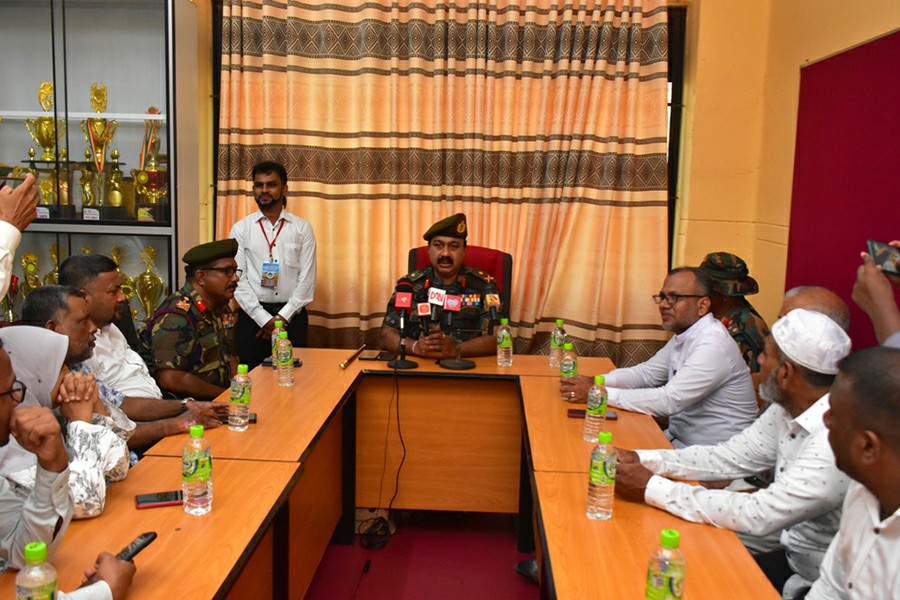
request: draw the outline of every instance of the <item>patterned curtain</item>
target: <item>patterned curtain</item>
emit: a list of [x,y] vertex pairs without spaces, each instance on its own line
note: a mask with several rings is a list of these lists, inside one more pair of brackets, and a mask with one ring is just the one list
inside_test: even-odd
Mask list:
[[385,307],[396,281],[406,270],[408,248],[423,244],[422,233],[437,220],[457,211],[468,214],[470,243],[500,249],[514,255],[511,315],[518,352],[544,352],[556,318],[563,318],[580,354],[608,355],[618,364],[630,364],[653,353],[665,339],[650,295],[657,291],[666,271],[666,214],[667,46],[665,1],[586,0],[575,5],[556,0],[369,2],[351,5],[232,0],[224,5],[220,138],[216,234],[224,238],[233,222],[255,210],[248,177],[253,163],[269,158],[285,164],[290,175],[288,209],[311,222],[318,240],[318,281],[315,300],[309,308],[311,345],[338,347],[376,344]]

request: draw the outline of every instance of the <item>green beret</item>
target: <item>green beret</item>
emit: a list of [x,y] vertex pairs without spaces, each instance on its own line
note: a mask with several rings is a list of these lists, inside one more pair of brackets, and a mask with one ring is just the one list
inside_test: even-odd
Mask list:
[[465,214],[458,213],[441,220],[432,225],[423,236],[426,241],[430,241],[433,237],[442,236],[464,239],[463,240],[467,239],[467,227]]
[[721,252],[707,254],[699,268],[706,272],[713,279],[713,291],[726,296],[744,296],[758,293],[759,289],[758,284],[755,279],[749,276],[749,272],[744,260],[733,254]]
[[182,260],[189,266],[198,266],[205,265],[222,258],[234,258],[238,249],[238,242],[234,239],[230,239],[219,240],[199,245],[192,248],[185,253]]

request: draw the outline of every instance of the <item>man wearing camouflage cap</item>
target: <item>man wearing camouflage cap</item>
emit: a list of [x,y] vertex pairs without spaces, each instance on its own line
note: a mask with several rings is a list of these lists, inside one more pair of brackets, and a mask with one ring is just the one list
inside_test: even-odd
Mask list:
[[760,371],[759,356],[763,351],[769,330],[764,320],[744,296],[758,293],[759,289],[756,280],[749,276],[745,261],[736,255],[724,252],[715,252],[707,255],[700,266],[713,279],[713,294],[711,298],[711,311],[716,318],[721,321],[740,348],[741,353],[751,372],[756,373]]
[[[428,289],[432,287],[445,290],[448,295],[458,295],[462,298],[460,311],[453,314],[452,327],[461,341],[461,356],[479,356],[490,355],[496,351],[496,336],[483,333],[490,316],[484,306],[484,293],[494,280],[493,276],[481,270],[464,265],[468,230],[465,214],[458,213],[439,221],[430,227],[423,237],[428,243],[430,266],[404,275],[412,282],[414,304],[428,302]],[[406,354],[438,358],[456,357],[456,345],[452,336],[444,334],[435,322],[428,333],[407,331]],[[395,298],[392,294],[382,326],[381,345],[383,349],[394,352],[399,351],[400,339],[400,317],[394,305]]]
[[238,244],[233,238],[199,245],[191,249],[184,255],[186,282],[182,288],[168,297],[155,312],[148,325],[152,333],[152,353],[155,376],[161,388],[176,395],[211,400],[223,392],[230,384],[232,355],[231,340],[222,316],[234,294],[241,273],[235,260]]

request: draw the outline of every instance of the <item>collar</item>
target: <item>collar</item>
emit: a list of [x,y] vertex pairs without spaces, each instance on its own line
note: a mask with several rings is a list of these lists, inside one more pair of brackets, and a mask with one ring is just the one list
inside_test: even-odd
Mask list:
[[713,316],[711,312],[709,312],[693,324],[686,330],[680,334],[676,334],[673,338],[677,344],[682,344],[687,340],[699,334],[712,322],[718,322]]
[[828,392],[797,417],[791,421],[791,427],[795,425],[810,433],[825,426],[823,418],[824,414],[829,408],[829,402],[830,394]]
[[[288,222],[291,222],[290,215],[283,206],[281,211],[278,217],[275,222],[276,225],[282,219]],[[262,213],[261,209],[257,209],[253,214],[253,223],[257,222],[261,220],[265,220],[268,221],[268,218]]]

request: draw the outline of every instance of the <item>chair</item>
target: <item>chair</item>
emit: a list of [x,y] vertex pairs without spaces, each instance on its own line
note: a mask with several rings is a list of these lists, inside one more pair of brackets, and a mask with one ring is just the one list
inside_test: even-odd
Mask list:
[[[481,269],[494,277],[496,285],[500,293],[503,314],[509,315],[511,311],[510,306],[513,258],[510,254],[494,249],[467,244],[466,249],[465,265]],[[427,267],[430,263],[427,245],[410,249],[408,260],[408,271],[410,272]]]

